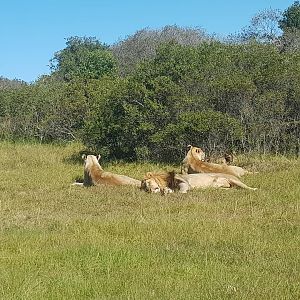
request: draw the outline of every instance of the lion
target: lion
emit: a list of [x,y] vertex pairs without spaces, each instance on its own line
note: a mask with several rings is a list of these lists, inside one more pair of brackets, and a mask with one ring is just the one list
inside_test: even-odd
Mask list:
[[120,185],[131,185],[135,186],[140,187],[142,181],[123,175],[115,174],[110,172],[104,171],[99,163],[101,156],[89,155],[83,155],[82,157],[84,161],[84,178],[82,183],[76,182],[72,185],[78,185],[86,187],[96,185],[111,185],[115,186]]
[[150,193],[159,193],[163,194],[171,193],[177,190],[181,193],[186,193],[190,190],[196,188],[230,188],[235,186],[238,187],[251,190],[255,190],[258,188],[253,188],[248,186],[242,182],[236,177],[231,175],[219,173],[206,173],[190,174],[182,175],[176,174],[173,170],[173,172],[160,173],[156,173],[148,172],[145,176],[141,183],[141,189]]
[[225,163],[219,164],[207,162],[205,160],[205,155],[204,151],[200,148],[189,145],[189,150],[187,154],[182,163],[181,174],[204,173],[220,173],[232,175],[238,177],[240,177],[246,174],[254,174],[251,172],[246,170],[241,167],[229,165]]
[[205,157],[204,161],[207,162],[213,163],[222,164],[232,165],[236,158],[233,152],[229,151],[226,151],[223,156],[217,156],[213,155],[208,157]]

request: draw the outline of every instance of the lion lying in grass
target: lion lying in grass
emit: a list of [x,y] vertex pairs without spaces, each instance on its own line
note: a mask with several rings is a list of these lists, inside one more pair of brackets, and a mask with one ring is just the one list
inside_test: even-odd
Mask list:
[[191,146],[186,156],[183,161],[181,170],[182,174],[203,173],[220,173],[232,175],[238,177],[240,177],[246,174],[250,174],[252,173],[242,168],[237,166],[227,165],[226,163],[220,164],[212,163],[204,161],[205,157],[205,152],[200,148]]
[[258,188],[253,188],[248,186],[242,182],[236,177],[231,175],[218,173],[196,174],[189,174],[183,175],[175,174],[175,172],[159,173],[154,173],[148,172],[145,176],[141,183],[141,189],[146,191],[150,193],[158,193],[165,194],[174,192],[175,190],[179,190],[180,193],[187,193],[187,191],[196,188],[230,188],[235,186],[238,187],[252,190],[256,190]]
[[74,185],[88,186],[97,185],[126,185],[141,186],[141,181],[132,178],[124,175],[115,174],[113,173],[104,171],[99,163],[100,155],[97,157],[93,155],[83,155],[82,157],[84,160],[84,178],[83,183],[75,182]]

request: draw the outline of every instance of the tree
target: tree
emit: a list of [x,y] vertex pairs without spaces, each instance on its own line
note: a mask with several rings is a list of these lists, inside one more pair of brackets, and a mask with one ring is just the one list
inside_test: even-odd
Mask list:
[[300,29],[300,3],[299,1],[295,1],[292,5],[285,10],[282,16],[282,18],[283,19],[279,20],[279,26],[283,32],[286,32],[287,30],[294,29]]
[[11,80],[7,78],[0,76],[0,91],[1,89],[10,88],[15,88],[20,87],[27,84],[23,81],[22,80],[16,79]]
[[64,49],[55,53],[53,59],[49,62],[51,63],[50,67],[53,72],[52,74],[62,80],[69,81],[75,78],[90,79],[98,79],[105,75],[113,75],[116,71],[116,63],[112,53],[110,51],[106,45],[102,44],[94,38],[90,37],[68,37],[66,44],[68,46]]
[[[147,55],[136,64],[130,74],[123,77],[106,75],[114,74],[108,72],[96,73],[103,67],[92,64],[85,69],[81,69],[89,57],[103,52],[111,54],[107,48],[94,39],[75,38],[70,40],[66,48],[56,54],[56,63],[52,75],[40,77],[36,82],[28,85],[21,85],[16,88],[0,88],[0,137],[16,139],[34,139],[45,142],[81,139],[90,151],[98,151],[108,158],[138,160],[148,159],[179,162],[187,144],[201,145],[208,152],[218,152],[229,148],[233,150],[284,153],[300,153],[300,51],[280,51],[275,44],[255,41],[231,44],[209,41],[188,45],[172,40],[159,44],[155,49],[152,57]],[[172,29],[165,34],[170,37]]]
[[175,25],[171,26],[166,26],[157,30],[148,29],[146,28],[138,31],[133,35],[113,45],[112,50],[118,61],[119,69],[121,75],[127,75],[133,72],[135,65],[145,59],[153,58],[155,55],[157,47],[162,43],[166,43],[171,41],[176,42],[181,45],[194,46],[206,41],[213,39],[205,33],[205,31],[199,28],[179,27]]
[[284,12],[281,20],[279,20],[279,27],[283,30],[283,34],[280,39],[280,45],[279,45],[282,51],[299,51],[300,49],[300,5],[299,1],[295,1],[294,4],[287,8]]
[[278,21],[280,20],[281,14],[280,10],[269,8],[271,9],[266,9],[259,12],[252,18],[249,26],[244,28],[239,35],[240,40],[244,41],[255,40],[262,43],[274,43],[277,39],[281,32],[278,26]]

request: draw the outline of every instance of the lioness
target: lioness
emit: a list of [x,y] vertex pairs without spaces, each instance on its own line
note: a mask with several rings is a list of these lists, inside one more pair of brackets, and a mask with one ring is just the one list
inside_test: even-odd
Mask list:
[[220,173],[232,175],[238,177],[248,174],[252,173],[240,167],[236,166],[228,165],[224,163],[222,164],[210,163],[204,161],[205,157],[205,152],[200,148],[191,146],[186,156],[183,161],[181,170],[182,174],[201,173]]
[[100,155],[96,156],[92,155],[83,155],[82,157],[84,160],[84,178],[83,183],[74,183],[74,185],[90,186],[95,185],[130,185],[139,186],[141,185],[141,181],[132,178],[124,175],[115,174],[113,173],[104,171],[99,163]]
[[235,157],[233,153],[229,151],[226,151],[223,156],[217,156],[213,155],[208,157],[206,156],[204,160],[206,162],[210,162],[219,164],[223,164],[232,165],[235,159]]
[[258,188],[253,188],[248,186],[242,182],[234,176],[226,174],[216,173],[196,174],[192,174],[180,175],[173,172],[161,173],[154,173],[148,172],[145,176],[141,183],[141,189],[146,191],[150,193],[158,193],[165,194],[174,192],[175,190],[179,190],[180,193],[187,193],[187,191],[196,188],[207,188],[211,187],[216,188],[230,188],[234,186],[252,190],[256,190]]

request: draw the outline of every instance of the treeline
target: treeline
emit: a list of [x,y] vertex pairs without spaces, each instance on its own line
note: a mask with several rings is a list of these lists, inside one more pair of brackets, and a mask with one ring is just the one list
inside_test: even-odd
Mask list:
[[168,26],[158,30],[144,29],[111,46],[105,45],[94,38],[80,37],[69,38],[64,49],[56,53],[51,61],[51,75],[43,76],[31,84],[16,81],[12,83],[0,78],[0,138],[13,140],[24,139],[44,142],[81,140],[90,150],[102,153],[104,157],[134,160],[153,160],[172,161],[182,158],[187,144],[199,145],[209,152],[221,152],[227,149],[243,152],[253,151],[299,155],[300,150],[300,5],[297,1],[282,13],[270,10],[262,11],[252,19],[250,26],[224,40],[218,39],[197,28],[182,28],[175,26]]

